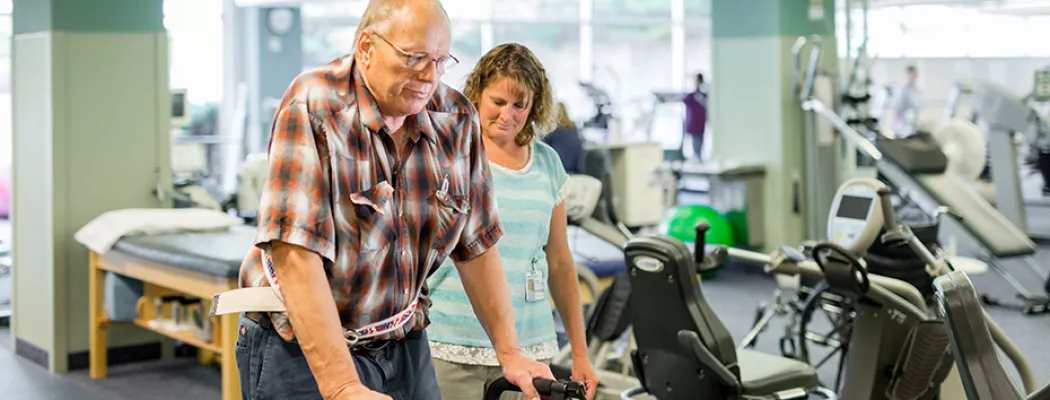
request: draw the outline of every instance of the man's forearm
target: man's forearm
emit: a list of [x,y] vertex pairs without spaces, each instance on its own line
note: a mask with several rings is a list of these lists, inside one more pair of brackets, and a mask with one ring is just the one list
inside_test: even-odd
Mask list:
[[578,278],[574,263],[571,258],[567,261],[559,260],[551,263],[548,283],[554,303],[565,325],[574,357],[587,357],[587,346],[583,318],[582,306],[579,291]]
[[331,291],[325,275],[321,258],[317,254],[297,246],[280,243],[274,243],[272,257],[288,315],[296,337],[323,397],[330,398],[359,381],[351,355],[342,334],[343,330]]
[[502,363],[504,358],[520,350],[520,346],[515,327],[512,303],[507,295],[509,289],[504,271],[501,265],[498,249],[493,247],[481,255],[467,262],[456,262],[457,269],[461,278],[464,289],[481,324],[486,331]]

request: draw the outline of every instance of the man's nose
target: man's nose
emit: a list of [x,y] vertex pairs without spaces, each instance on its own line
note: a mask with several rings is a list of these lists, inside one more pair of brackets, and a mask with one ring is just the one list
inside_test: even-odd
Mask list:
[[438,66],[436,61],[430,60],[424,68],[420,71],[418,75],[418,79],[429,82],[436,82],[440,75],[438,72]]

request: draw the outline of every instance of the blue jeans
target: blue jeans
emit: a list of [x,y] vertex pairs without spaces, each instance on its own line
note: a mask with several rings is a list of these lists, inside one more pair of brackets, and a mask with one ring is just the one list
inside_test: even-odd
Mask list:
[[[241,315],[239,333],[236,343],[236,361],[240,376],[242,399],[247,400],[289,400],[322,399],[314,377],[298,344],[284,341],[271,326],[269,319],[264,317],[258,322]],[[364,385],[375,391],[389,395],[395,400],[440,400],[440,394],[425,332],[418,331],[408,334],[404,340],[392,342],[373,355],[353,354],[353,360],[360,379]]]
[[704,135],[700,134],[691,134],[689,135],[694,157],[694,158],[698,160],[702,160],[702,153],[703,147]]

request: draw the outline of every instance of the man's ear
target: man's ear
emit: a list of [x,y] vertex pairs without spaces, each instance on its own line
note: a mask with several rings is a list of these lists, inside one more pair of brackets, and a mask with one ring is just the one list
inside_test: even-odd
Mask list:
[[355,46],[358,59],[366,66],[369,65],[374,53],[374,44],[368,32],[363,32],[358,38]]

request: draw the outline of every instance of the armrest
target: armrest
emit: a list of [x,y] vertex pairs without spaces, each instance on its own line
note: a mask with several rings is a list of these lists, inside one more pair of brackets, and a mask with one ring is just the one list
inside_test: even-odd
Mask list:
[[738,378],[709,351],[702,343],[696,332],[686,330],[678,331],[678,342],[681,349],[693,355],[706,367],[711,370],[720,381],[734,392],[739,393],[742,389],[742,385]]
[[721,245],[715,247],[712,251],[704,256],[702,261],[696,265],[697,273],[699,274],[711,271],[717,270],[724,266],[728,258],[728,251],[726,247]]

